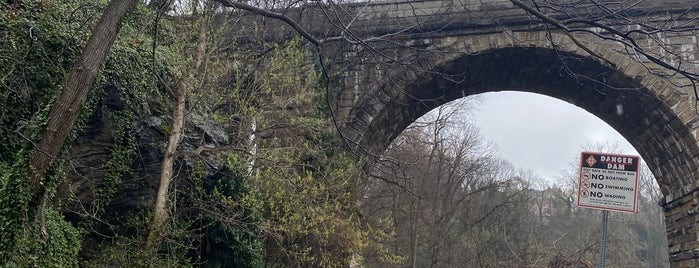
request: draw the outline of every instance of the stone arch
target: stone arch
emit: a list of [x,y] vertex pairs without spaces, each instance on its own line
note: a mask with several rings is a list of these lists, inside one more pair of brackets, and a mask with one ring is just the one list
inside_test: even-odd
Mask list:
[[[620,133],[636,148],[652,170],[665,196],[662,206],[665,207],[672,266],[699,265],[694,249],[698,247],[696,226],[697,188],[696,178],[699,174],[699,149],[696,138],[697,116],[693,97],[664,78],[651,74],[647,68],[630,57],[615,50],[613,44],[584,43],[593,53],[604,56],[604,60],[594,57],[564,36],[554,34],[552,38],[558,45],[554,48],[543,33],[501,33],[461,39],[450,38],[448,46],[463,53],[421,60],[428,72],[416,72],[403,69],[399,71],[404,79],[371,79],[385,82],[374,85],[375,89],[358,101],[349,113],[346,128],[358,146],[375,158],[412,122],[437,106],[465,96],[487,92],[508,90],[538,93],[566,101],[584,109],[606,122]],[[623,107],[623,114],[617,114],[617,106]]]

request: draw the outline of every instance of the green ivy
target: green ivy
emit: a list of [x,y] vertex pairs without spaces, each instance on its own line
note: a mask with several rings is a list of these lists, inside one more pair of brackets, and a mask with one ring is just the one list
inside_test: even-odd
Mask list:
[[46,1],[16,1],[12,4],[6,4],[0,11],[0,83],[0,143],[0,161],[13,162],[17,152],[26,146],[26,139],[34,139],[36,133],[26,130],[31,126],[43,122],[41,117],[50,101],[59,91],[65,75],[79,53],[81,45],[87,40],[88,30],[95,13],[101,10],[99,2],[87,5],[73,1],[44,0]]
[[232,223],[229,218],[212,215],[205,215],[202,219],[204,240],[200,246],[202,252],[199,257],[209,267],[233,267],[250,268],[262,266],[262,231],[260,227],[261,221],[259,213],[261,204],[256,194],[251,191],[247,174],[247,165],[237,157],[229,156],[227,165],[215,175],[205,181],[203,187],[205,199],[199,202],[218,204],[228,215],[236,216]]
[[[87,39],[92,26],[101,13],[106,1],[52,0],[37,1],[15,1],[0,10],[0,61],[0,174],[0,264],[24,267],[75,267],[80,249],[83,232],[69,224],[57,210],[61,201],[54,197],[56,190],[64,181],[59,160],[48,173],[45,186],[46,192],[41,196],[31,197],[28,188],[27,164],[28,152],[33,149],[31,141],[37,139],[53,99],[61,90],[64,78]],[[66,155],[72,142],[91,116],[103,93],[102,89],[109,81],[118,84],[122,95],[145,101],[151,100],[158,87],[152,75],[143,75],[152,69],[146,47],[135,47],[134,43],[145,42],[143,37],[134,34],[141,25],[125,25],[124,29],[132,29],[126,37],[122,34],[115,45],[103,72],[83,107],[82,111],[63,148],[61,155]],[[115,115],[116,126],[115,141],[107,166],[106,187],[98,190],[95,204],[101,212],[114,194],[123,172],[129,170],[135,151],[135,143],[130,132],[131,109]],[[40,207],[42,200],[48,205]],[[129,23],[139,22],[130,19]]]
[[[35,221],[31,227],[32,231],[22,233],[17,242],[17,252],[13,255],[13,259],[8,266],[31,267],[78,267],[76,260],[79,251],[81,247],[81,232],[65,221],[59,212],[51,208],[47,208],[44,214],[44,223],[39,220]],[[44,228],[46,233],[42,235],[41,224],[46,224]]]

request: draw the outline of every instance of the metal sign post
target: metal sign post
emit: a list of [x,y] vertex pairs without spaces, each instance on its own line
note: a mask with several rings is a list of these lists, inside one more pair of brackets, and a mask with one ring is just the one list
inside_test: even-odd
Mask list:
[[606,252],[606,244],[607,228],[609,215],[609,211],[607,210],[603,210],[602,213],[602,222],[600,238],[600,252],[598,266],[600,268],[604,268],[605,266]]

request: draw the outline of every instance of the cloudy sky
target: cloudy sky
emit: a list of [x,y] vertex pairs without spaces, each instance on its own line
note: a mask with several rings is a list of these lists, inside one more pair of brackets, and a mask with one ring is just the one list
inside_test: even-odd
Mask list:
[[571,161],[578,158],[583,144],[618,142],[619,148],[623,154],[639,155],[634,148],[617,132],[598,118],[582,109],[561,100],[537,94],[518,92],[499,92],[479,94],[482,102],[473,116],[483,136],[487,139],[495,142],[502,157],[510,161],[516,168],[531,169],[542,178],[553,182],[552,178],[559,174],[559,170],[566,168]]

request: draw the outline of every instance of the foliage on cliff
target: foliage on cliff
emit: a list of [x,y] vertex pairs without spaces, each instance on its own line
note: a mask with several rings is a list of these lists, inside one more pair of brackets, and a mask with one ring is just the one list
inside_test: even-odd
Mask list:
[[[0,170],[0,262],[6,265],[51,267],[94,266],[113,264],[128,266],[188,266],[200,264],[210,267],[259,267],[265,264],[304,267],[329,267],[346,265],[363,244],[365,239],[352,208],[355,159],[345,152],[327,124],[328,118],[319,108],[324,96],[315,70],[306,60],[303,45],[297,40],[278,43],[240,42],[227,27],[210,27],[207,59],[188,92],[186,130],[176,155],[174,184],[169,193],[169,210],[172,215],[158,244],[148,247],[145,242],[154,195],[152,166],[157,165],[162,144],[170,130],[171,87],[190,60],[191,35],[182,34],[198,27],[187,18],[158,13],[142,4],[124,21],[121,30],[62,155],[46,177],[46,193],[33,200],[29,194],[27,162],[47,113],[65,77],[85,43],[106,1],[9,1],[0,13]],[[211,18],[198,23],[218,23]]]
[[[58,166],[52,170],[46,192],[41,200],[31,199],[27,182],[27,160],[39,130],[46,118],[46,109],[60,88],[66,72],[79,52],[81,44],[85,42],[89,27],[93,23],[92,14],[98,11],[102,3],[81,6],[77,1],[17,1],[7,4],[0,12],[0,73],[0,93],[0,159],[3,168],[0,183],[0,221],[4,223],[0,228],[0,261],[20,266],[73,266],[80,247],[80,231],[65,221],[52,203],[56,188],[62,176],[62,169]],[[82,116],[80,122],[85,123],[86,116]],[[94,106],[94,101],[87,106]]]

